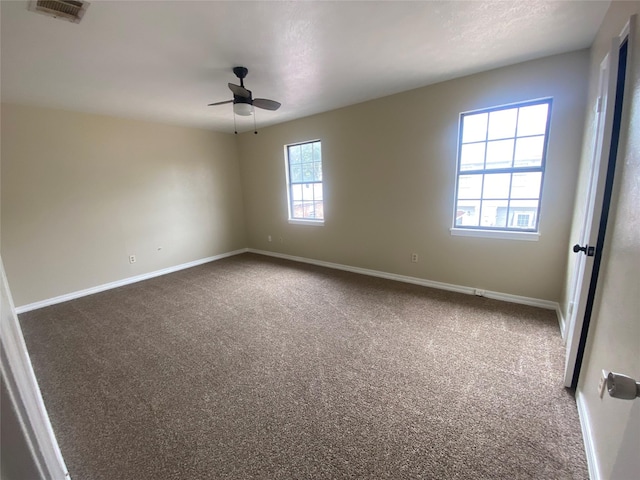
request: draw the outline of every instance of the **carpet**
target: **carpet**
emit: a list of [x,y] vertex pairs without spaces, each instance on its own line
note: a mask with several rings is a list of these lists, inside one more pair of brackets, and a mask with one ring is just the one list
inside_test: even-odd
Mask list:
[[219,479],[586,479],[588,474],[575,400],[562,384],[564,353],[555,312],[251,254],[244,254],[23,314],[19,319],[49,415],[72,480]]

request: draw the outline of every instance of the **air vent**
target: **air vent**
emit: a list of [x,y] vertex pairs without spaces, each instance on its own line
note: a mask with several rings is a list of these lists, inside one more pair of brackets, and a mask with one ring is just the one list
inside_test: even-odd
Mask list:
[[89,5],[90,2],[74,0],[31,0],[29,3],[29,10],[49,16],[76,23],[79,23],[83,16]]

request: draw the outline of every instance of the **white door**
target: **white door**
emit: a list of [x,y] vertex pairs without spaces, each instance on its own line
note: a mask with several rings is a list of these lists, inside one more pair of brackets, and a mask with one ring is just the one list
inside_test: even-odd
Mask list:
[[[586,208],[580,238],[574,240],[578,242],[573,248],[577,258],[572,282],[573,288],[572,300],[569,306],[569,319],[565,338],[567,342],[564,383],[568,388],[572,385],[582,330],[593,273],[595,246],[597,242],[601,218],[611,142],[618,68],[620,42],[616,37],[610,51],[601,63],[598,97],[595,107],[595,131],[590,170],[590,180],[587,192]],[[583,250],[576,251],[579,247]]]

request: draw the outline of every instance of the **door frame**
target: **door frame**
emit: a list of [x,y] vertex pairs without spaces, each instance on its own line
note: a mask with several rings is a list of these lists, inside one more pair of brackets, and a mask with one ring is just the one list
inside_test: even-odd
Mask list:
[[593,248],[593,255],[589,256],[586,251],[577,253],[581,256],[576,261],[572,282],[573,290],[569,307],[569,321],[566,327],[566,353],[564,379],[564,386],[574,389],[577,387],[595,296],[606,231],[620,137],[622,113],[625,108],[624,94],[627,71],[628,41],[631,22],[635,20],[634,16],[629,21],[620,35],[612,40],[610,51],[605,56],[600,65],[600,76],[596,106],[596,129],[591,161],[585,213],[578,245]]
[[54,433],[50,421],[31,363],[15,309],[1,257],[0,258],[0,369],[12,405],[3,405],[2,408],[14,408],[33,461],[42,479],[59,480],[69,480],[70,477]]

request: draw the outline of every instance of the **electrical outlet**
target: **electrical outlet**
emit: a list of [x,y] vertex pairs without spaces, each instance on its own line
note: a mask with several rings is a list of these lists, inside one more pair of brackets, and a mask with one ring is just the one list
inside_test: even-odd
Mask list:
[[272,242],[272,236],[270,235],[268,235],[268,242]]
[[132,264],[136,263],[136,256],[134,255],[130,255],[129,258],[129,262]]
[[609,372],[603,369],[601,373],[601,376],[599,380],[598,386],[598,390],[599,396],[601,399],[603,398],[607,383],[607,379]]
[[412,253],[411,256],[411,262],[413,263],[417,263],[418,261],[418,254],[416,253]]

